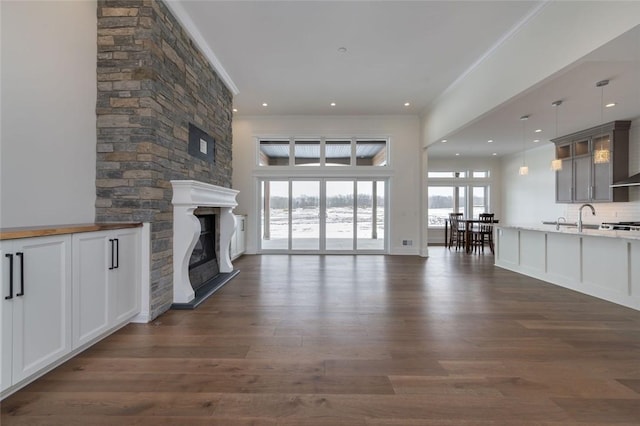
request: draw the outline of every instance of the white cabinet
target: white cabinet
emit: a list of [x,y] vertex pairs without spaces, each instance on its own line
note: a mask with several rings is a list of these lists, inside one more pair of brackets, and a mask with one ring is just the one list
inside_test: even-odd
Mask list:
[[585,230],[581,232],[568,228],[557,230],[551,226],[541,228],[497,227],[495,266],[510,270],[634,309],[640,310],[640,241],[629,231],[613,231]]
[[77,231],[79,226],[70,226],[74,231],[58,235],[38,237],[19,237],[0,241],[0,391],[3,398],[126,323],[139,313],[141,293],[141,227],[105,226],[108,230],[94,231],[97,226],[87,226],[91,231]]
[[246,223],[247,219],[246,215],[235,215],[236,221],[236,228],[231,240],[230,247],[230,256],[232,260],[237,258],[243,254],[246,250]]
[[139,282],[140,266],[140,254],[139,231],[135,229],[121,229],[121,230],[74,234],[73,242],[73,347],[76,348],[89,342],[112,328],[129,320],[139,312],[140,302]]
[[2,391],[36,373],[71,351],[71,235],[64,235],[0,241],[0,252],[1,256],[0,279],[2,291],[0,307],[2,323],[0,328],[1,356],[0,385]]

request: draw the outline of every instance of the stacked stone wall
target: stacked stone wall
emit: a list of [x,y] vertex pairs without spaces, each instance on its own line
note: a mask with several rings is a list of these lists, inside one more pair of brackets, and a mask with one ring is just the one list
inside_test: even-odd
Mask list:
[[[226,187],[231,187],[231,144],[232,94],[218,76],[162,1],[150,0],[99,0],[98,4],[97,125],[96,222],[151,222],[151,315],[155,318],[170,307],[173,295],[172,244],[172,193],[170,179],[191,179]],[[188,123],[192,123],[215,138],[215,163],[210,163],[188,154]]]

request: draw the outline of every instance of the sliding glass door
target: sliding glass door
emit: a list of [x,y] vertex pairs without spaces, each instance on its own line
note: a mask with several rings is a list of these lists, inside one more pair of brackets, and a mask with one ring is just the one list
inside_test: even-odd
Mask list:
[[261,223],[262,247],[271,250],[289,250],[290,211],[289,182],[269,180],[261,182]]
[[291,201],[292,205],[291,212],[291,250],[316,251],[320,249],[320,181],[291,181]]
[[385,186],[385,181],[357,181],[357,221],[358,225],[357,230],[357,249],[366,250],[380,250],[384,249],[384,226],[385,210],[384,206]]
[[354,249],[354,181],[326,181],[326,206],[325,223],[326,231],[325,236],[326,250],[334,250],[349,251]]
[[264,179],[260,183],[261,217],[261,251],[329,253],[376,252],[385,252],[386,186],[385,180],[365,179],[301,179],[274,180]]

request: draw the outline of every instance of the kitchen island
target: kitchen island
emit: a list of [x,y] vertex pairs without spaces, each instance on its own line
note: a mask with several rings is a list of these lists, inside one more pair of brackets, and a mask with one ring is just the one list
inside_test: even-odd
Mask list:
[[579,233],[575,227],[562,227],[558,229],[553,225],[524,225],[522,226],[496,226],[495,245],[496,243],[495,264],[500,267],[638,310],[640,310],[640,232],[586,229]]

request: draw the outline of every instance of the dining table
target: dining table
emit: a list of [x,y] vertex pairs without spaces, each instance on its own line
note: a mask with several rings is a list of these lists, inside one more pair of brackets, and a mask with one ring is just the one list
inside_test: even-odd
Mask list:
[[[479,219],[458,219],[458,222],[465,223],[465,252],[470,254],[471,250],[471,238],[474,224],[483,223],[497,224],[499,221],[498,219],[494,219],[490,222],[482,221]],[[445,236],[444,234],[445,242],[445,248],[449,248],[449,240],[448,236],[449,228],[449,218],[445,218]]]

